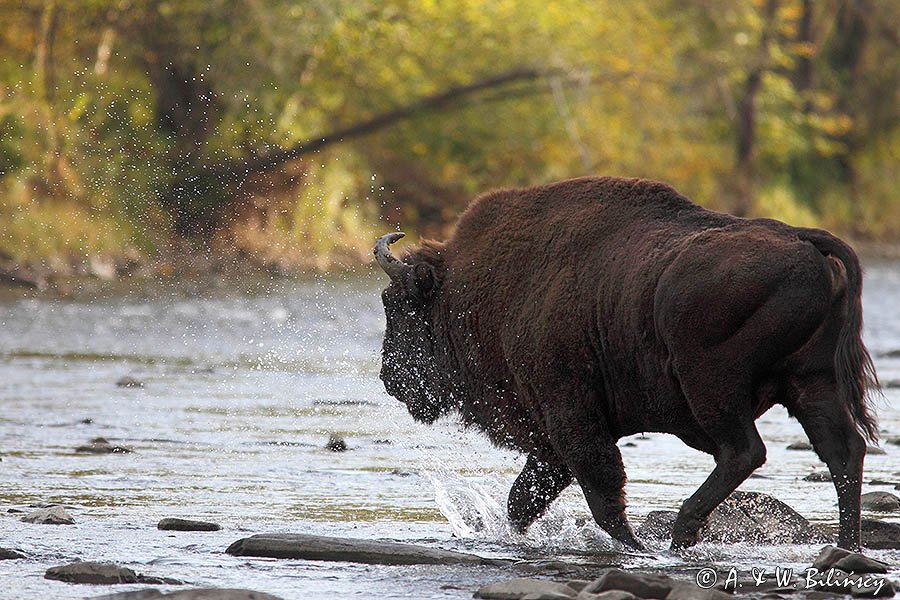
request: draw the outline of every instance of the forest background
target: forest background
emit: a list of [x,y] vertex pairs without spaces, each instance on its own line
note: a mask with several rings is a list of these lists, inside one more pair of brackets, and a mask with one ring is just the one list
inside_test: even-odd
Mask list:
[[125,274],[150,263],[161,273],[185,257],[204,257],[209,265],[245,264],[277,270],[346,268],[369,260],[374,238],[399,226],[416,236],[443,237],[471,198],[489,188],[534,184],[592,173],[662,179],[705,206],[743,216],[771,216],[793,224],[825,227],[856,241],[895,243],[900,236],[900,2],[889,0],[340,0],[0,0],[0,270],[42,269],[57,273]]

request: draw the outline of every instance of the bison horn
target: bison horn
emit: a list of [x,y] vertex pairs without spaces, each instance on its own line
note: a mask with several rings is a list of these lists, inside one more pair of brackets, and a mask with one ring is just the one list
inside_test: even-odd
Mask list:
[[395,258],[389,250],[388,246],[406,235],[401,232],[395,232],[383,236],[379,238],[375,245],[374,252],[377,262],[381,267],[390,277],[392,281],[403,281],[403,276],[412,271],[412,267]]

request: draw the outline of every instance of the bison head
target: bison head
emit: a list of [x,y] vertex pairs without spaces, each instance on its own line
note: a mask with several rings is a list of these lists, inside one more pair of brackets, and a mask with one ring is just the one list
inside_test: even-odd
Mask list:
[[412,416],[421,422],[432,423],[450,408],[441,403],[439,377],[435,359],[435,343],[432,325],[432,303],[438,287],[438,279],[434,266],[425,261],[409,263],[396,259],[387,246],[405,235],[399,232],[385,235],[378,240],[374,252],[378,263],[391,279],[390,285],[383,291],[382,296],[387,322],[382,351],[382,365],[380,376],[388,393],[404,403]]

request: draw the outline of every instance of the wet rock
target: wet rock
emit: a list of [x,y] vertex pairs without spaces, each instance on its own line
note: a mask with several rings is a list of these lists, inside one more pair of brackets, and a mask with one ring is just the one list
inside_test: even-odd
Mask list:
[[868,482],[869,485],[878,486],[891,486],[900,485],[894,483],[896,482],[877,479],[874,479]]
[[26,555],[16,550],[4,548],[0,547],[0,560],[7,560],[24,559],[28,557]]
[[158,522],[157,528],[161,530],[192,531],[218,531],[222,527],[216,523],[178,518],[164,518]]
[[164,595],[161,591],[151,588],[127,592],[122,592],[92,597],[88,600],[151,600],[164,597]]
[[329,439],[325,445],[325,449],[329,450],[333,452],[344,452],[348,449],[347,445],[345,441],[342,437],[332,434]]
[[887,443],[895,445],[900,445],[900,436],[893,436],[883,440]]
[[[700,532],[699,541],[716,543],[797,544],[828,543],[828,536],[787,505],[769,495],[753,492],[736,491],[715,509]],[[637,531],[638,537],[659,541],[671,538],[672,526],[677,516],[676,511],[652,511]]]
[[42,508],[26,514],[21,520],[28,523],[62,525],[67,524],[74,524],[76,520],[61,506],[50,506],[52,507]]
[[178,585],[183,584],[178,580],[166,578],[151,577],[135,573],[132,569],[120,566],[113,563],[85,561],[49,568],[45,574],[45,578],[49,579],[81,584],[101,584],[106,585],[132,583]]
[[518,578],[482,586],[475,594],[474,598],[497,600],[522,600],[526,598],[553,600],[575,598],[576,592],[565,584],[545,580],[524,578]]
[[581,567],[558,560],[541,560],[539,561],[521,561],[513,564],[512,568],[522,573],[543,574],[559,574],[579,572],[583,570]]
[[588,594],[596,594],[607,591],[618,590],[628,592],[640,598],[649,599],[664,599],[671,591],[676,582],[667,576],[627,572],[616,568],[611,568],[581,591],[577,597],[594,598]]
[[900,510],[900,498],[895,495],[888,492],[878,491],[862,494],[861,499],[861,507],[864,509],[882,512],[891,512]]
[[162,598],[169,600],[283,600],[276,596],[261,592],[242,589],[218,588],[197,588],[177,591],[166,594],[151,588],[129,592],[124,592],[93,597],[89,600],[151,600]]
[[829,472],[821,471],[815,471],[803,478],[804,481],[815,482],[832,482],[832,477]]
[[871,549],[900,549],[900,525],[893,523],[885,522],[873,519],[862,519],[861,524],[861,537],[862,545]]
[[118,387],[129,388],[143,388],[144,386],[143,382],[134,378],[130,376],[124,376],[118,380],[117,380],[116,384]]
[[576,598],[576,600],[642,600],[630,592],[628,592],[621,590],[611,590],[609,591],[601,592],[596,594],[590,593],[580,593]]
[[886,455],[887,453],[883,448],[876,446],[867,446],[866,453],[868,455]]
[[704,589],[692,583],[688,583],[678,582],[673,585],[672,589],[665,598],[667,600],[734,600],[732,595],[716,589]]
[[400,565],[419,564],[462,564],[505,565],[509,562],[484,558],[475,555],[425,547],[411,544],[299,534],[260,534],[236,541],[227,548],[226,552],[230,555],[312,560],[352,562],[368,564]]
[[825,571],[831,568],[836,568],[846,572],[852,572],[860,574],[881,573],[886,573],[888,565],[880,561],[869,558],[859,553],[852,552],[832,545],[827,545],[821,551],[811,567],[820,571]]
[[786,449],[790,450],[805,451],[809,451],[813,450],[812,445],[808,442],[796,442],[787,446]]
[[101,454],[118,453],[131,453],[134,451],[130,448],[125,446],[113,445],[106,438],[98,437],[92,440],[87,444],[79,446],[74,450],[78,453]]

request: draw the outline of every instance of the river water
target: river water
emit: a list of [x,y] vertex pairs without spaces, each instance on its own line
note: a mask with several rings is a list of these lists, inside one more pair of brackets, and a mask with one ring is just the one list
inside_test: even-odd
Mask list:
[[[562,558],[587,565],[611,564],[688,573],[700,567],[808,567],[820,546],[702,545],[676,555],[661,547],[645,556],[623,555],[590,520],[585,502],[573,485],[524,537],[510,533],[504,523],[505,496],[524,458],[492,447],[480,436],[447,419],[431,427],[414,423],[400,404],[385,394],[377,377],[383,318],[379,295],[385,277],[371,274],[251,281],[226,287],[208,284],[111,286],[77,292],[66,298],[0,295],[0,547],[22,549],[30,559],[0,561],[0,599],[89,597],[110,592],[109,587],[74,585],[42,579],[46,568],[78,560],[113,561],[148,575],[174,577],[198,586],[243,587],[291,598],[469,598],[478,585],[516,575],[497,567],[394,567],[230,557],[223,552],[231,542],[255,533],[295,532],[403,541],[512,559]],[[629,516],[636,527],[650,510],[675,509],[708,475],[714,462],[668,435],[649,434],[620,441],[628,475]],[[758,420],[768,447],[768,463],[740,489],[771,493],[817,523],[836,523],[836,498],[831,484],[801,481],[811,470],[825,468],[812,453],[785,450],[789,443],[806,439],[798,425],[777,407]],[[864,299],[866,338],[883,382],[900,382],[900,263],[868,263]],[[45,503],[65,504],[77,524],[66,526],[25,524],[17,511]],[[887,454],[868,456],[866,479],[900,481],[900,446],[884,444]],[[164,516],[212,520],[224,526],[220,532],[160,532],[155,525]],[[879,411],[884,437],[900,435],[900,390],[890,387]],[[134,449],[132,454],[82,455],[73,449],[98,435]],[[349,449],[339,454],[323,448],[330,434],[343,436]],[[900,566],[900,551],[870,551],[870,555]],[[144,381],[144,388],[119,388],[114,383],[125,375]],[[145,587],[116,585],[115,592]],[[864,491],[892,489],[866,484]],[[867,515],[900,521],[896,515]]]

